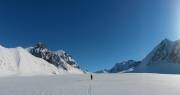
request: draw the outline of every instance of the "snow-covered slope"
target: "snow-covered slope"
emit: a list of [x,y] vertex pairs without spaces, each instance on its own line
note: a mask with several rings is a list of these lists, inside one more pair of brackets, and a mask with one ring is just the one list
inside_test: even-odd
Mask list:
[[134,61],[127,61],[116,64],[113,68],[107,71],[108,70],[103,70],[97,72],[100,73],[98,72],[102,73],[107,72],[111,73],[124,72],[128,72],[145,73],[156,73],[173,74],[180,74],[180,40],[175,41],[171,41],[167,39],[164,39],[164,40],[160,42],[161,43],[157,45],[143,60],[138,62]]
[[35,57],[28,52],[24,49],[20,47],[16,48],[5,48],[1,46],[0,47],[0,75],[15,74],[31,75],[44,74],[59,74],[59,73],[58,69],[54,66],[43,60],[39,58]]
[[60,71],[61,72],[67,73],[82,74],[85,72],[79,68],[81,67],[77,64],[77,63],[72,57],[72,56],[67,53],[66,52],[62,50],[56,51],[50,51],[45,45],[40,42],[34,47],[27,48],[28,51],[33,55],[44,60],[45,60],[51,64],[57,67]]
[[149,53],[142,61],[142,64],[133,72],[140,72],[157,73],[176,73],[174,74],[178,73],[179,75],[180,71],[180,40],[175,41],[171,41],[167,39],[164,40],[152,50],[153,51]]
[[157,74],[144,74],[136,73],[138,74],[133,74],[127,73],[129,74],[100,74],[94,75],[94,80],[90,81],[90,76],[85,74],[83,75],[71,75],[51,76],[52,77],[46,76],[41,76],[23,77],[19,77],[15,76],[7,77],[0,78],[0,95],[179,95],[180,91],[180,77],[179,75]]

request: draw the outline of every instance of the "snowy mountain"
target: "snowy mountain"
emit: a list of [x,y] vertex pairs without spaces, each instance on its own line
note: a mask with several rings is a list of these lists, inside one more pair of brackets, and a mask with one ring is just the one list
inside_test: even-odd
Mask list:
[[112,73],[117,73],[121,71],[122,72],[129,72],[134,70],[141,62],[140,61],[128,60],[129,61],[125,61],[120,63],[115,64],[115,66],[112,66],[114,67],[110,69],[109,72]]
[[126,72],[130,72],[134,70],[137,66],[139,66],[140,63],[141,65],[141,61],[127,60],[129,61],[124,61],[120,63],[116,63],[111,69],[106,69],[94,72],[97,73],[113,73]]
[[62,73],[63,70],[66,74],[66,72],[71,73],[84,73],[80,68],[76,61],[72,58],[72,56],[67,53],[66,52],[62,50],[58,51],[50,51],[43,43],[39,42],[40,43],[37,43],[35,47],[31,47],[27,49],[30,53],[36,57],[41,58],[45,60],[51,64],[57,67]]
[[5,48],[1,46],[0,47],[0,75],[15,74],[29,75],[46,74],[58,74],[60,73],[56,67],[50,64],[44,60],[39,58],[35,57],[28,52],[24,49],[20,47],[16,48]]
[[99,73],[107,72],[109,73],[126,72],[144,73],[157,73],[174,74],[180,74],[180,40],[175,41],[171,41],[167,39],[164,39],[164,40],[160,42],[161,43],[157,45],[142,61],[137,62],[132,60],[119,63],[115,65],[112,69],[108,70],[101,70],[97,72]]
[[36,47],[32,47],[25,49],[21,47],[13,48],[6,48],[2,46],[0,46],[0,75],[12,75],[16,74],[21,75],[42,75],[63,74],[69,73],[72,74],[82,74],[84,73],[79,67],[76,62],[70,55],[63,51],[59,51],[55,52],[50,51],[46,48],[40,43],[38,43]]
[[171,41],[167,39],[164,40],[151,51],[153,52],[151,52],[142,60],[142,64],[140,65],[138,65],[140,66],[133,71],[135,72],[139,72],[156,73],[168,73],[172,74],[171,73],[175,74],[178,73],[179,75],[180,71],[180,40],[175,41]]

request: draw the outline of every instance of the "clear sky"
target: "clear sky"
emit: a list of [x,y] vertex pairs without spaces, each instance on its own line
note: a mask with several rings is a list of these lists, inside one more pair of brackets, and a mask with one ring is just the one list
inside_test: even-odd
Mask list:
[[15,47],[20,46],[25,47],[32,46],[40,41],[45,43],[50,49],[55,50],[63,49],[73,55],[73,56],[78,62],[82,68],[94,71],[99,69],[108,68],[112,67],[115,63],[130,59],[139,60],[143,59],[159,42],[165,38],[176,40],[180,38],[179,26],[180,24],[180,5],[178,0],[56,0],[11,0],[0,0],[0,44],[6,47]]

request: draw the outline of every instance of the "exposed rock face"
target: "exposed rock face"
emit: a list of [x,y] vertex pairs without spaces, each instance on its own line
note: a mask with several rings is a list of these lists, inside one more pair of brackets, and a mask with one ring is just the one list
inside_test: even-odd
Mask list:
[[80,68],[76,61],[72,58],[72,56],[67,53],[66,52],[61,50],[62,51],[56,51],[56,52],[48,50],[48,49],[43,43],[39,42],[40,43],[37,43],[35,47],[32,47],[28,49],[31,54],[35,56],[43,59],[54,65],[59,68],[59,67],[64,69],[65,70],[71,69],[69,68],[71,67],[79,69]]
[[107,69],[96,71],[96,73],[112,73],[125,72],[130,72],[134,70],[141,62],[142,61],[127,60],[129,61],[124,61],[120,63],[115,64],[111,69]]
[[165,62],[180,64],[180,41],[178,40],[179,41],[174,41],[174,42],[167,39],[163,40],[149,55],[145,57],[144,61],[146,61],[145,63],[151,64],[156,63],[158,63],[162,61],[167,61]]
[[172,50],[170,54],[169,59],[172,59],[170,60],[174,63],[180,64],[180,41],[176,41]]
[[127,60],[129,61],[125,61],[120,63],[115,64],[115,66],[112,66],[114,67],[109,70],[110,73],[116,73],[124,71],[128,70],[127,71],[127,72],[131,72],[129,71],[132,70],[136,67],[141,63],[141,61]]

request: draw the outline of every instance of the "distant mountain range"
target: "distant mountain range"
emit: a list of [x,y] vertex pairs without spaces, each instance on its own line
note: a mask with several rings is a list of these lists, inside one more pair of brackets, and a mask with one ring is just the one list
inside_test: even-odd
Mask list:
[[[46,74],[67,74],[65,73],[74,74],[82,74],[86,73],[86,72],[82,70],[78,64],[72,56],[66,52],[62,50],[56,51],[52,51],[47,48],[44,44],[39,42],[34,47],[24,48],[20,47],[14,48],[6,48],[2,46],[0,46],[0,75],[15,74],[29,75]],[[131,60],[121,62],[116,64],[110,69],[105,69],[97,71],[95,72],[98,73],[130,73],[128,72],[137,73],[152,73],[173,74],[180,74],[180,40],[175,41],[171,41],[167,39],[165,39],[159,43],[145,58],[139,61]]]
[[130,60],[115,64],[111,69],[107,69],[96,71],[96,73],[115,73],[126,72],[143,73],[154,73],[171,74],[180,74],[180,40],[175,41],[171,41],[167,39],[164,39],[164,40],[160,42],[161,43],[157,45],[143,60],[139,61]]
[[110,69],[105,69],[94,72],[96,73],[114,73],[125,72],[129,72],[134,71],[134,68],[141,64],[141,61],[127,60],[129,61],[125,61],[118,63],[117,63]]

